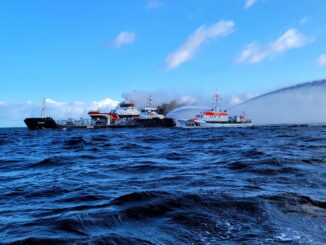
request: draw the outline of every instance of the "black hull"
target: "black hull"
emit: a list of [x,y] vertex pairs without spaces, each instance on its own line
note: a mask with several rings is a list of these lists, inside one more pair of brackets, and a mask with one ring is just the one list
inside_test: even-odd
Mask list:
[[160,119],[158,118],[153,118],[151,119],[138,119],[137,122],[140,127],[172,127],[176,126],[176,125],[173,119],[169,118]]
[[157,118],[147,119],[138,119],[125,125],[117,125],[113,124],[109,125],[103,125],[99,124],[91,125],[83,125],[67,124],[63,125],[56,123],[54,119],[50,117],[45,118],[26,118],[24,121],[28,129],[32,130],[55,129],[89,129],[112,128],[128,128],[151,127],[174,127],[175,123],[172,119],[168,118],[162,119]]
[[51,117],[47,117],[45,118],[26,118],[24,121],[29,130],[33,130],[50,129],[56,129],[60,128],[60,124],[59,126]]

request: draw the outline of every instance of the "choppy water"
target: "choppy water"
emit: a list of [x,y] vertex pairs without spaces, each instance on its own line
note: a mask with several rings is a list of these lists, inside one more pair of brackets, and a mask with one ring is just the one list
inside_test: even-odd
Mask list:
[[138,244],[272,244],[284,243],[295,244],[326,244],[326,126],[266,126],[241,129],[196,129],[192,130],[178,129],[125,129],[58,131],[28,131],[24,129],[0,129],[0,242],[5,243],[17,242],[46,244],[53,243],[79,243]]

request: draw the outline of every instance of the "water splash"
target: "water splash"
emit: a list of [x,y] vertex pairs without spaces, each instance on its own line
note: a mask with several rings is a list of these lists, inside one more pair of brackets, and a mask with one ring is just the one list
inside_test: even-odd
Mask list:
[[[326,123],[326,79],[303,83],[280,89],[255,97],[237,105],[230,107],[231,103],[227,102],[220,107],[225,108],[229,108],[229,114],[234,115],[245,114],[247,118],[252,119],[255,125],[270,124],[309,124]],[[167,115],[175,120],[193,117],[201,111],[209,109],[208,103],[207,106],[187,106],[175,109]]]
[[202,106],[185,106],[183,107],[182,107],[175,109],[167,114],[167,117],[174,119],[174,120],[177,124],[178,127],[178,120],[189,118],[191,118],[203,111],[207,110],[209,108]]
[[247,117],[251,118],[255,124],[305,124],[326,123],[326,79],[316,81],[308,82],[280,89],[267,93],[244,102],[230,109],[230,113],[237,114],[244,112],[246,113]]

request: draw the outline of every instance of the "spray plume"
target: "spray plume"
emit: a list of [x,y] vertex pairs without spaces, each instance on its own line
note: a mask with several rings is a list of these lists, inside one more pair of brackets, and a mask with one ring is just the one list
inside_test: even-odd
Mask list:
[[255,124],[307,124],[326,123],[326,79],[321,80],[303,83],[281,89],[261,95],[240,104],[230,109],[230,112],[239,114],[240,113],[245,112],[247,116],[252,119]]

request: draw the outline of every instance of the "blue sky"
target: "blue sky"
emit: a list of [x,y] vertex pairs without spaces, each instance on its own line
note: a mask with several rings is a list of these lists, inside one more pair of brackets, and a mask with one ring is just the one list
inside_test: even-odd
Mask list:
[[0,102],[11,103],[21,103],[25,101],[40,101],[43,97],[61,101],[97,101],[107,98],[121,101],[121,94],[132,89],[151,91],[174,91],[185,94],[196,92],[209,95],[217,89],[226,96],[247,93],[259,94],[281,87],[326,76],[326,0],[180,0],[176,1],[168,0],[79,0],[25,1],[11,0],[0,2]]

